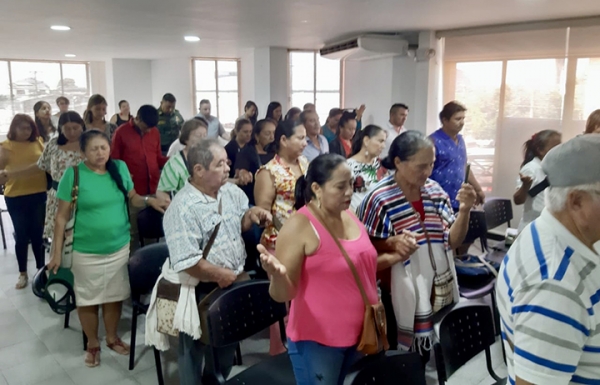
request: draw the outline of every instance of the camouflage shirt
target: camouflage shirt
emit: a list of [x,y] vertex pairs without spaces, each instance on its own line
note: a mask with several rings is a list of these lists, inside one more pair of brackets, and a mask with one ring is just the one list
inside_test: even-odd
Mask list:
[[159,107],[158,112],[159,116],[159,120],[156,126],[160,134],[161,146],[165,146],[168,147],[174,141],[178,138],[183,124],[184,120],[182,116],[178,110],[174,110],[171,114],[165,114]]

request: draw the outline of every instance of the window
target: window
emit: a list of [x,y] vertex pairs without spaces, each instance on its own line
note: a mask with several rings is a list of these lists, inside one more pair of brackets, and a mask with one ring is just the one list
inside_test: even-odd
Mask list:
[[290,51],[290,77],[291,83],[290,98],[291,106],[302,108],[305,103],[314,103],[322,123],[327,116],[330,109],[341,106],[341,64],[339,61],[322,58],[317,52]]
[[18,113],[25,113],[33,116],[33,107],[35,103],[41,100],[48,102],[53,109],[53,113],[57,111],[56,98],[63,95],[70,99],[70,109],[75,110],[81,113],[85,110],[90,93],[87,63],[79,63],[15,61],[0,61],[0,134],[6,134],[13,116]]
[[240,115],[239,80],[239,59],[225,59],[221,60],[207,59],[194,59],[193,64],[195,83],[195,105],[198,107],[201,100],[206,99],[210,101],[212,109],[211,113],[219,118],[224,127],[229,131],[234,128],[235,122]]
[[456,93],[455,98],[465,104],[468,109],[466,116],[464,128],[462,132],[467,148],[468,159],[471,164],[471,168],[478,181],[486,192],[491,192],[492,188],[494,158],[499,105],[499,98],[502,79],[502,68],[503,64],[500,60],[490,62],[470,62],[456,63]]

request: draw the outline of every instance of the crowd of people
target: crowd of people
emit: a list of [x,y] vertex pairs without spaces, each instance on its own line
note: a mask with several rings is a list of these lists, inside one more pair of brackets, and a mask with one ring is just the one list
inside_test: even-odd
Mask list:
[[[32,116],[16,114],[0,147],[0,181],[15,230],[15,251],[19,268],[17,290],[28,286],[27,256],[30,243],[38,267],[56,271],[60,266],[72,204],[75,200],[72,267],[77,309],[88,343],[84,361],[89,368],[100,365],[99,316],[100,307],[106,329],[106,346],[120,354],[129,354],[129,345],[116,334],[122,306],[129,293],[127,262],[132,253],[152,240],[141,240],[136,219],[142,210],[150,208],[164,214],[163,227],[170,255],[160,278],[182,287],[177,307],[172,324],[179,333],[179,368],[181,384],[201,384],[203,359],[207,349],[200,340],[200,325],[189,304],[219,287],[227,287],[244,277],[244,271],[254,270],[271,280],[270,295],[277,301],[291,303],[287,323],[287,348],[298,384],[312,384],[314,376],[321,376],[323,384],[341,384],[349,367],[360,357],[356,349],[362,327],[364,304],[359,287],[339,247],[343,247],[355,266],[370,303],[384,302],[388,321],[387,336],[393,348],[418,351],[426,364],[435,338],[433,325],[436,314],[460,300],[453,257],[467,235],[471,208],[485,201],[485,194],[467,163],[466,143],[461,135],[468,109],[456,100],[445,105],[439,115],[441,128],[429,136],[405,127],[410,107],[400,103],[392,105],[384,126],[362,123],[365,106],[354,109],[331,108],[322,127],[313,103],[283,113],[281,103],[270,102],[263,120],[255,103],[249,100],[230,134],[211,112],[211,102],[202,99],[197,116],[186,121],[176,107],[176,96],[165,93],[158,108],[144,104],[132,116],[128,101],[119,101],[119,112],[106,121],[107,101],[102,95],[92,95],[83,116],[70,109],[67,97],[57,98],[59,113],[53,115],[47,102],[36,103]],[[544,210],[543,194],[531,195],[532,188],[548,180],[545,158],[561,141],[561,133],[545,129],[528,140],[514,198],[514,203],[526,205],[520,229],[525,232]],[[167,335],[158,331],[157,282],[147,315],[146,342],[162,350],[169,348]],[[272,328],[270,354],[285,352],[276,328]],[[586,132],[593,133],[600,127],[599,113],[591,116]],[[233,363],[233,349],[220,350],[223,363]],[[49,262],[45,259],[44,241],[51,243]],[[446,288],[443,296],[433,296],[436,285]],[[229,141],[226,146],[219,145],[218,137]]]

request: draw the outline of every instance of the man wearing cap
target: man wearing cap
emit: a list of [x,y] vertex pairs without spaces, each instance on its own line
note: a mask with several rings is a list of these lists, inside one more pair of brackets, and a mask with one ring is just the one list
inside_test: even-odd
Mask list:
[[600,384],[600,266],[600,257],[593,246],[600,238],[600,133],[577,137],[554,148],[543,158],[542,167],[550,185],[545,192],[546,208],[537,219],[524,229],[508,252],[502,264],[497,285],[498,306],[501,318],[502,336],[506,350],[509,379],[508,383],[522,385]]

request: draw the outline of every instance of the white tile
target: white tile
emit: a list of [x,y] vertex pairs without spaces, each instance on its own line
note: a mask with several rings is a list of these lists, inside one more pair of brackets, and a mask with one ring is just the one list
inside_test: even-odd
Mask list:
[[84,363],[84,356],[83,351],[81,351],[79,367],[65,370],[76,385],[99,385],[110,384],[114,381],[129,377],[128,373],[108,354],[102,350],[101,355],[101,362],[99,366],[92,368],[86,367]]
[[54,332],[43,334],[39,336],[40,339],[46,346],[51,353],[60,352],[66,350],[83,349],[83,336],[81,330],[76,330],[69,328],[65,329],[61,328]]
[[12,303],[12,302],[7,299],[2,299],[0,302],[0,314],[4,313],[5,312],[13,311],[17,309]]
[[11,325],[17,323],[21,323],[25,322],[24,318],[21,315],[18,310],[13,308],[14,309],[8,309],[3,312],[0,312],[0,327],[5,328],[10,328]]
[[[153,350],[151,347],[146,346],[142,343],[137,345],[135,354],[134,369],[129,372],[129,356],[124,356],[117,353],[111,350],[107,349],[109,353],[121,366],[125,370],[126,370],[133,375],[140,373],[148,369],[155,367],[155,364]],[[161,356],[161,362],[164,361],[164,353]]]
[[[163,375],[164,381],[166,385],[179,385],[179,377],[177,365],[172,363],[163,364]],[[135,375],[134,377],[140,384],[147,385],[153,385],[158,384],[157,376],[155,368],[150,368],[152,369],[147,369],[140,373]]]
[[0,349],[10,346],[15,345],[20,343],[37,339],[37,337],[33,331],[28,325],[25,321],[11,324],[10,328],[0,328]]
[[8,385],[8,383],[3,375],[0,372],[0,385]]
[[63,373],[43,381],[43,385],[75,385],[75,384],[65,371]]
[[141,384],[134,379],[135,378],[130,377],[129,378],[125,378],[121,380],[114,382],[113,382],[109,385],[139,385]]
[[16,366],[27,363],[32,364],[32,367],[35,367],[35,362],[39,359],[48,356],[50,353],[44,344],[39,339],[29,341],[7,347],[0,350],[0,371],[9,369]]
[[9,385],[17,384],[24,385],[45,383],[46,380],[59,375],[65,374],[63,369],[54,359],[53,357],[48,355],[33,362],[25,363],[3,371],[3,374]]
[[45,303],[44,300],[37,297],[32,293],[29,287],[22,290],[28,290],[28,295],[17,295],[10,297],[9,295],[8,300],[17,308],[22,308],[32,306],[36,306]]

